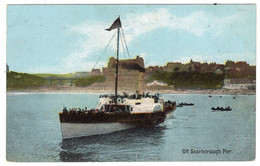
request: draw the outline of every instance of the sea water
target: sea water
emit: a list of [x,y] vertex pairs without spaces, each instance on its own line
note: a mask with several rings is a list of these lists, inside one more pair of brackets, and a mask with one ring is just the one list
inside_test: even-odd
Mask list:
[[[177,104],[181,102],[194,103],[194,106],[188,106],[178,107],[171,118],[156,127],[148,128],[134,128],[103,135],[94,136],[62,140],[58,112],[62,111],[63,106],[79,108],[93,108],[97,105],[99,94],[63,93],[7,93],[7,128],[6,156],[8,161],[14,161],[18,162],[23,161],[30,162],[55,161],[59,162],[68,161],[90,161],[94,162],[99,161],[163,161],[226,161],[253,160],[255,157],[255,119],[256,109],[255,105],[256,99],[256,95],[213,95],[210,98],[209,95],[189,94],[162,94],[162,97],[167,100],[175,100]],[[230,106],[233,111],[212,112],[211,107],[216,107],[218,106]]]

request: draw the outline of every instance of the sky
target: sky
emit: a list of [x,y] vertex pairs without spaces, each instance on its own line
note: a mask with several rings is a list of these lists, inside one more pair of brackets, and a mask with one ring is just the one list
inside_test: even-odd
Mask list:
[[[6,61],[12,71],[31,73],[70,73],[78,71],[90,71],[100,57],[100,59],[95,68],[100,68],[106,65],[109,57],[116,56],[116,37],[114,37],[107,49],[105,49],[116,30],[106,31],[117,17],[120,16],[122,27],[131,59],[138,55],[144,58],[146,67],[157,65],[164,65],[168,62],[179,62],[186,63],[191,60],[201,62],[208,62],[225,63],[226,60],[239,61],[245,61],[251,65],[256,65],[256,5],[8,5],[7,10],[7,56]],[[120,43],[120,59],[129,58]]]

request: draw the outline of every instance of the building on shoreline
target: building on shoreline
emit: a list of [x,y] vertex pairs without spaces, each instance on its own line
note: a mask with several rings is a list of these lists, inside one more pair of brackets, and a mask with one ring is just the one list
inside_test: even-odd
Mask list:
[[255,74],[256,72],[256,66],[251,66],[247,63],[243,61],[234,62],[229,60],[227,60],[224,64],[210,63],[204,63],[196,62],[191,59],[190,62],[186,63],[176,62],[169,62],[164,66],[162,66],[162,70],[166,72],[194,72],[209,73],[224,74],[228,74],[232,76],[251,75]]
[[223,89],[234,90],[256,90],[256,81],[254,80],[247,79],[243,79],[235,78],[237,79],[232,78],[234,79],[226,79],[224,80],[224,84]]
[[[144,60],[142,57],[136,56],[136,58],[134,59],[129,59],[119,60],[118,81],[118,89],[122,90],[123,91],[132,91],[139,90],[139,92],[143,92],[144,86],[144,72],[145,74]],[[105,77],[106,79],[104,85],[106,89],[111,90],[115,88],[115,81],[116,63],[116,59],[112,56],[109,60],[107,67],[103,67],[102,69],[102,73]]]
[[[161,81],[155,80],[154,81],[148,82],[146,85],[146,89],[149,90],[154,90],[152,91],[159,90],[164,90],[168,89],[168,84]],[[173,89],[173,86],[170,87]]]
[[76,72],[74,73],[74,77],[79,78],[86,78],[90,76],[90,72],[80,71],[82,72]]
[[101,70],[99,69],[92,69],[90,75],[91,76],[97,76],[102,75],[101,72]]

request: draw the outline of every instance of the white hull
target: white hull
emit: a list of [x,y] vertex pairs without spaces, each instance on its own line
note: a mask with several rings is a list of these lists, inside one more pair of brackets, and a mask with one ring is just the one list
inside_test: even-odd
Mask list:
[[62,136],[64,140],[65,139],[79,137],[89,136],[94,135],[104,134],[111,133],[117,131],[123,130],[135,127],[135,126],[127,124],[117,123],[61,123]]

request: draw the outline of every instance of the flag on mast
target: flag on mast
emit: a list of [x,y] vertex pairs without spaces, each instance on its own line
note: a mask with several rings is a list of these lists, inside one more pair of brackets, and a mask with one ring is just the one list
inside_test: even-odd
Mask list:
[[120,18],[119,16],[113,23],[110,27],[110,28],[104,30],[110,31],[117,28],[121,27],[121,23]]

